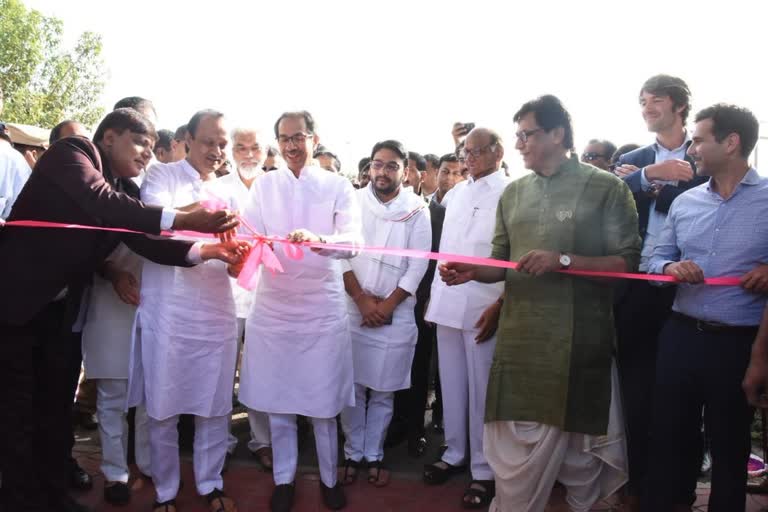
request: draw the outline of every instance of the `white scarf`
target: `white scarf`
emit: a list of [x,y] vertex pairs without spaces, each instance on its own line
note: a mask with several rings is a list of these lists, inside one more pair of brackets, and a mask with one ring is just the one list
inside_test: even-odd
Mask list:
[[[383,204],[374,193],[372,182],[364,189],[363,198],[364,205],[366,210],[384,222],[378,222],[377,227],[372,240],[366,240],[367,244],[377,247],[406,248],[408,237],[407,221],[414,217],[418,212],[427,207],[422,198],[401,187],[400,192],[388,205]],[[402,260],[402,256],[386,255],[372,255],[375,259],[392,266],[400,267]]]

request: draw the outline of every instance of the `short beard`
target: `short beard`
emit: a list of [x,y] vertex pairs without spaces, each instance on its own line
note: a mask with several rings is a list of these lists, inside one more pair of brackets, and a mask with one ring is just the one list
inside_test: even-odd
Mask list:
[[253,166],[244,166],[238,168],[238,172],[242,178],[247,179],[253,179],[259,176],[264,173],[263,169],[262,169],[261,165],[254,164]]

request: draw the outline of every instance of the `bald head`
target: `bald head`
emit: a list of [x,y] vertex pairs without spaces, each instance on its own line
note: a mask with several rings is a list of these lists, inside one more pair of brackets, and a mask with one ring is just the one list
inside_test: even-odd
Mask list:
[[503,142],[499,134],[495,131],[487,128],[477,127],[472,130],[467,136],[464,142],[464,147],[461,154],[468,169],[470,174],[476,179],[481,178],[499,169],[501,163],[504,155]]

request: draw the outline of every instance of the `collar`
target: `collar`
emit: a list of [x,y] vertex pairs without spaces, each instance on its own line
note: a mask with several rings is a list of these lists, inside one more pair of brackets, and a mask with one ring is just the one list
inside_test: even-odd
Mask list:
[[200,174],[189,162],[186,158],[181,160],[182,164],[181,165],[182,169],[186,174],[192,178],[202,181]]
[[[737,188],[743,185],[750,186],[758,185],[762,179],[754,167],[750,167],[740,182]],[[713,192],[712,189],[712,182],[713,178],[710,177],[706,183],[706,187],[709,192]]]
[[691,138],[689,133],[686,129],[684,132],[684,141],[678,148],[668,149],[659,143],[658,139],[655,140],[653,145],[655,152],[664,151],[673,153],[681,151],[686,150],[691,143]]
[[476,180],[470,175],[467,180],[469,186],[475,183],[486,183],[490,185],[498,184],[504,181],[505,175],[501,169],[498,169],[493,172],[487,175]]

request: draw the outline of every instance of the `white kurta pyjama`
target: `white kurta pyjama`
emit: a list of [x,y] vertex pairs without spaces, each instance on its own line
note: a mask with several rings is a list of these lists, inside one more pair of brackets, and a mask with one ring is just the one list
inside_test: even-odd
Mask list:
[[[414,317],[415,293],[428,265],[428,260],[424,259],[364,252],[356,258],[342,262],[343,270],[353,272],[363,291],[383,299],[392,294],[397,287],[409,293],[409,297],[396,307],[391,324],[375,328],[361,327],[362,317],[352,297],[347,296],[347,302],[354,360],[354,379],[356,383],[377,391],[394,391],[410,387],[411,366],[418,333]],[[364,242],[366,246],[399,248],[429,251],[431,246],[431,228],[429,210],[421,198],[407,190],[403,191],[387,205],[380,204],[370,184],[357,192],[361,211]]]
[[[130,403],[143,395],[149,416],[157,420],[163,420],[179,414],[191,414],[203,417],[216,417],[229,414],[232,407],[232,395],[237,348],[235,304],[225,262],[210,260],[190,268],[164,266],[148,261],[144,262],[140,302],[136,321],[142,326],[135,337],[132,357]],[[142,200],[148,204],[169,207],[180,207],[209,198],[208,189],[220,198],[227,200],[227,190],[215,181],[202,182],[198,173],[185,159],[171,164],[157,164],[148,171],[141,189]]]
[[[357,252],[323,250],[318,254],[305,248],[303,260],[297,261],[286,258],[281,247],[276,243],[275,253],[286,272],[279,273],[262,272],[246,327],[246,342],[243,356],[239,400],[249,408],[270,413],[297,414],[319,418],[334,418],[345,406],[354,404],[352,354],[344,290],[339,259],[353,257]],[[244,216],[254,228],[267,235],[284,236],[296,229],[304,228],[332,243],[361,243],[360,213],[353,187],[347,179],[317,167],[304,167],[298,180],[286,166],[259,178],[253,183]]]
[[[475,339],[480,330],[475,326],[484,311],[502,296],[504,283],[481,283],[473,281],[461,285],[448,287],[436,273],[432,286],[430,303],[425,318],[437,324],[437,336],[441,389],[444,397],[451,397],[444,401],[444,426],[447,449],[442,456],[442,460],[452,465],[461,465],[469,459],[472,478],[479,480],[490,480],[494,476],[483,455],[483,422],[487,384],[496,342],[496,335],[479,344]],[[485,257],[490,257],[498,201],[509,181],[500,170],[478,180],[471,179],[459,183],[450,191],[451,199],[447,207],[440,245],[440,252]]]

